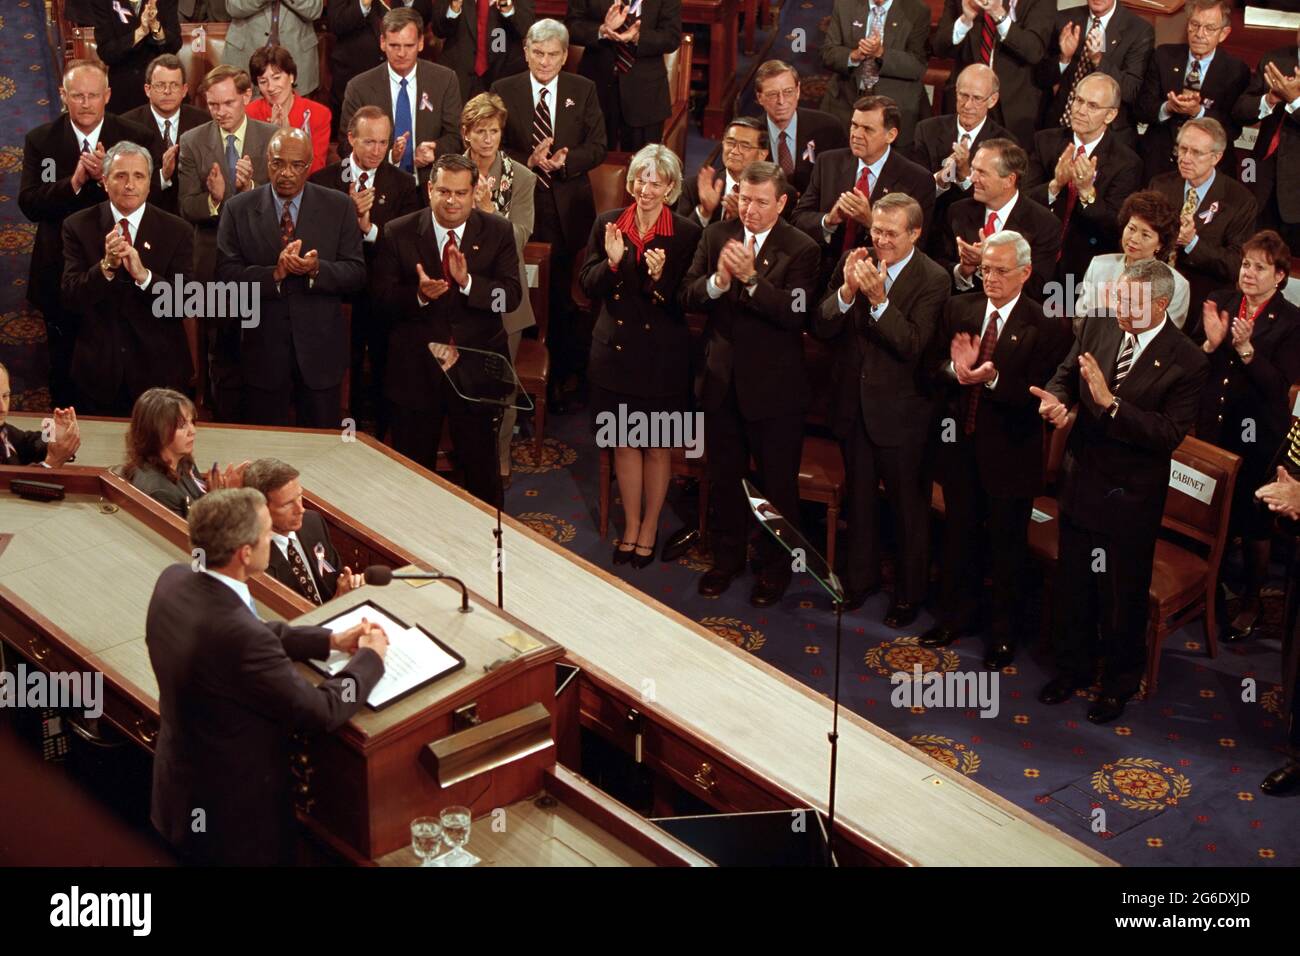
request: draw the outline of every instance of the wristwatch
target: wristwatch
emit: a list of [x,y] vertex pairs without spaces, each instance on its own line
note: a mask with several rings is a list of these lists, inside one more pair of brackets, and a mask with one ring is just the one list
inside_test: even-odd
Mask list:
[[756,286],[758,279],[758,275],[755,271],[743,284],[747,289],[751,289]]
[[1113,419],[1115,418],[1120,404],[1120,400],[1118,396],[1113,396],[1112,401],[1106,409],[1106,413]]

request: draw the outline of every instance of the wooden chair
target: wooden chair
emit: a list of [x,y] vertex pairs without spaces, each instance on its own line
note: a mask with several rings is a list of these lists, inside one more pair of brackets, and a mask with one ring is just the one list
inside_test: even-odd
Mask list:
[[549,314],[548,310],[550,279],[550,244],[530,242],[525,245],[525,266],[537,266],[537,285],[528,289],[536,322],[537,338],[524,337],[520,340],[516,358],[516,372],[524,391],[534,404],[533,440],[535,464],[541,467],[549,375],[549,353],[546,342]]
[[801,450],[801,459],[798,478],[800,500],[824,504],[827,509],[825,555],[828,565],[834,568],[838,519],[843,501],[846,478],[845,466],[839,442],[822,433],[829,418],[831,372],[834,356],[829,344],[806,333],[803,337],[804,359],[812,394],[805,420],[807,427]]
[[672,149],[685,166],[687,132],[690,121],[690,79],[694,53],[693,35],[684,31],[679,49],[665,55],[665,64],[668,75],[671,105],[669,117],[665,124],[662,143]]
[[[626,191],[627,163],[606,161],[589,172],[597,215],[629,204],[630,198]],[[579,272],[588,252],[585,244],[575,257],[573,274],[571,278],[571,292],[574,303],[583,311],[590,311],[593,305],[580,287]],[[615,153],[609,155],[618,156],[627,155]]]

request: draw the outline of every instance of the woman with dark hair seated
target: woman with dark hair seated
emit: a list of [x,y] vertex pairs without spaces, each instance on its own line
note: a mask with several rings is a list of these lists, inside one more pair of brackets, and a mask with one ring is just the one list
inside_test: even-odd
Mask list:
[[1266,576],[1273,522],[1271,514],[1254,501],[1254,490],[1271,480],[1274,455],[1290,425],[1289,388],[1300,376],[1300,309],[1285,300],[1280,291],[1290,269],[1291,252],[1278,233],[1264,229],[1245,242],[1236,288],[1215,292],[1204,302],[1200,326],[1193,335],[1209,358],[1209,371],[1196,427],[1196,436],[1242,457],[1231,512],[1231,535],[1242,537],[1245,569],[1240,608],[1224,640],[1235,641],[1250,636],[1260,615],[1259,590]]
[[260,93],[260,97],[249,104],[246,111],[249,117],[281,126],[290,126],[301,129],[309,135],[313,151],[313,161],[309,173],[313,174],[326,166],[330,137],[332,112],[328,106],[297,94],[294,88],[297,82],[298,68],[290,52],[282,46],[271,46],[255,50],[249,61],[249,76]]
[[126,459],[122,475],[136,487],[181,517],[186,518],[191,504],[207,492],[219,488],[241,487],[243,468],[248,462],[219,471],[215,462],[207,474],[200,476],[193,457],[196,430],[194,405],[184,394],[165,388],[152,388],[143,393],[135,403],[126,439]]
[[[1169,263],[1179,229],[1178,213],[1162,195],[1154,191],[1132,193],[1122,204],[1118,219],[1121,235],[1122,252],[1097,255],[1092,260],[1081,281],[1075,314],[1076,331],[1084,318],[1094,314],[1107,314],[1105,288],[1117,280],[1125,268],[1137,261],[1152,258]],[[1189,309],[1190,292],[1188,282],[1170,265],[1174,281],[1174,296],[1167,309],[1167,316],[1178,328],[1184,328]]]

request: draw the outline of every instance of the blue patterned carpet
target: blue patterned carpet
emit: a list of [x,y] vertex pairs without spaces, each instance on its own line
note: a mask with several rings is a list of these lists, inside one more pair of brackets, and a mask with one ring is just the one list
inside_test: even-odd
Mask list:
[[36,226],[26,220],[18,206],[24,135],[29,129],[54,119],[60,111],[57,70],[45,38],[43,6],[35,0],[7,1],[0,10],[0,359],[11,371],[15,410],[46,410],[49,406],[43,324],[32,313],[26,299],[26,279]]

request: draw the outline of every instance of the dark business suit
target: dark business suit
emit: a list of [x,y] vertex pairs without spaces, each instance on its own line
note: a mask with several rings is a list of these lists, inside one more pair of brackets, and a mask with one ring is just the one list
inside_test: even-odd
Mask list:
[[[1242,256],[1242,244],[1254,234],[1257,208],[1250,190],[1218,170],[1195,214],[1196,243],[1191,252],[1179,246],[1174,266],[1189,282],[1191,304],[1187,326],[1190,332],[1199,322],[1199,305],[1214,291],[1236,283]],[[1147,187],[1162,194],[1177,213],[1183,205],[1186,185],[1179,173],[1175,171],[1155,177]]]
[[[942,169],[945,161],[953,152],[953,144],[958,141],[958,123],[955,113],[923,119],[917,126],[909,159],[931,172],[931,178]],[[942,193],[933,188],[929,191],[934,197],[929,222],[943,224],[947,222],[948,210],[955,201],[971,196],[971,187],[954,181]],[[990,114],[969,147],[971,156],[987,140],[997,138],[1011,138],[1011,132],[993,121]],[[927,231],[927,245],[934,240],[934,229]]]
[[[571,42],[585,47],[578,71],[595,84],[606,125],[607,143],[627,151],[636,151],[648,143],[661,141],[664,123],[671,111],[671,101],[664,55],[677,49],[681,42],[682,20],[680,0],[642,0],[640,8],[640,34],[632,52],[633,62],[629,71],[623,74],[617,70],[617,48],[613,42],[599,38],[598,31],[613,0],[570,0],[565,20]],[[630,18],[623,29],[632,27]]]
[[[459,152],[463,149],[460,137],[460,118],[463,105],[457,76],[447,67],[418,59],[415,68],[416,93],[410,99],[413,129],[411,141],[407,143],[406,151],[422,187],[427,183],[433,164],[417,170],[414,166],[414,155],[419,142],[436,141],[436,156]],[[348,84],[344,96],[339,128],[346,131],[355,112],[364,105],[377,106],[389,116],[396,131],[396,117],[390,82],[389,65],[385,62],[355,76]],[[341,135],[338,144],[339,156],[344,157],[350,154],[351,146],[345,135]]]
[[893,602],[912,605],[923,600],[928,577],[929,511],[930,491],[922,464],[934,410],[934,392],[926,359],[944,306],[950,295],[951,279],[921,250],[916,248],[887,291],[887,305],[877,320],[865,295],[858,294],[846,313],[840,310],[839,287],[843,284],[844,254],[835,268],[829,291],[816,313],[815,330],[819,337],[830,339],[838,357],[832,414],[844,443],[848,490],[849,543],[844,568],[845,590],[858,593],[878,587],[880,570],[878,487],[883,481],[899,547]]
[[189,470],[179,474],[174,479],[155,465],[144,464],[127,477],[132,485],[184,519],[188,517],[188,511],[191,504],[207,492],[194,473],[192,464]]
[[[796,113],[796,142],[791,149],[794,171],[787,178],[796,191],[796,199],[808,186],[816,158],[828,150],[846,148],[848,144],[847,131],[848,124],[823,111],[800,107]],[[769,160],[779,164],[779,138],[769,142]],[[792,202],[788,202],[783,216],[789,221],[793,215]],[[760,113],[755,119],[762,123],[765,129],[769,128],[767,115]],[[810,141],[814,148],[808,149]]]
[[[383,660],[371,649],[358,649],[343,672],[314,686],[301,676],[293,662],[330,656],[330,630],[322,627],[300,627],[259,620],[229,585],[186,564],[165,568],[155,586],[146,617],[146,642],[159,690],[160,727],[154,759],[151,817],[154,826],[188,861],[209,864],[262,865],[292,863],[295,831],[289,762],[291,732],[333,732],[359,711],[384,672]],[[201,808],[203,827],[195,826]]]
[[836,0],[831,11],[821,51],[822,64],[833,73],[819,106],[825,112],[837,118],[846,130],[852,115],[854,102],[865,94],[890,96],[899,107],[902,117],[896,145],[904,150],[910,147],[914,129],[923,111],[928,112],[923,82],[929,59],[930,8],[920,0],[892,0],[884,20],[882,36],[883,56],[878,59],[878,78],[871,90],[859,89],[857,65],[849,65],[849,54],[856,51],[859,40],[866,37],[871,18],[869,0]]
[[176,314],[171,288],[192,276],[193,228],[182,219],[146,204],[138,232],[130,238],[145,268],[152,273],[147,287],[141,290],[122,264],[109,281],[99,266],[105,255],[105,237],[116,224],[108,201],[75,214],[63,222],[64,265],[62,284],[64,309],[81,314],[80,329],[72,361],[72,379],[78,395],[77,408],[85,414],[129,417],[136,399],[150,387],[165,387],[184,392],[189,389],[193,368],[183,324],[184,313]]
[[[527,69],[523,47],[523,40],[536,18],[533,0],[514,0],[514,13],[503,17],[495,0],[463,0],[459,16],[449,17],[450,0],[433,0],[431,13],[426,21],[443,43],[437,62],[453,71],[458,77],[462,102],[467,102],[473,96],[487,91],[495,80]],[[480,2],[487,4],[486,37],[486,70],[481,76],[475,70],[479,37]],[[497,46],[498,40],[505,45],[504,51]]]
[[[340,139],[345,139],[346,124],[339,125],[347,84],[357,75],[385,63],[385,57],[380,47],[383,16],[388,11],[384,3],[372,2],[368,13],[363,12],[359,0],[339,1],[326,3],[325,16],[333,42],[330,54],[332,113]],[[429,24],[433,17],[432,0],[416,0],[408,5],[420,14],[425,24]]]
[[[1121,107],[1109,130],[1131,147],[1135,147],[1136,137],[1132,115],[1145,75],[1154,44],[1154,29],[1149,23],[1116,0],[1105,34],[1104,50],[1096,70],[1108,74],[1119,82],[1121,89]],[[1040,87],[1047,92],[1041,127],[1060,126],[1080,60],[1085,55],[1086,37],[1091,15],[1086,5],[1057,13],[1050,37],[1050,44],[1038,67],[1037,76]],[[1080,39],[1074,55],[1063,71],[1059,67],[1060,51],[1059,36],[1066,23],[1080,26]]]
[[[502,499],[495,424],[503,410],[499,405],[470,402],[460,397],[430,352],[429,343],[447,343],[507,355],[507,337],[502,318],[517,307],[523,294],[513,230],[507,219],[475,209],[469,214],[460,243],[471,281],[468,296],[443,274],[432,211],[423,210],[393,220],[383,230],[371,280],[372,295],[391,323],[385,396],[393,405],[393,447],[431,470],[435,468],[444,415],[448,418],[457,459],[469,491],[492,506]],[[482,395],[488,390],[471,374],[477,366],[464,357],[449,370],[465,395]],[[431,279],[445,278],[452,285],[439,299],[420,304],[417,263]]]
[[[1185,73],[1190,57],[1189,46],[1185,43],[1161,45],[1155,48],[1148,65],[1147,72],[1134,109],[1135,121],[1149,124],[1141,140],[1146,182],[1158,174],[1177,168],[1173,150],[1178,132],[1189,117],[1171,112],[1162,123],[1158,117],[1169,92],[1180,93],[1186,89]],[[1220,44],[1202,78],[1200,88],[1204,117],[1215,119],[1225,127],[1229,145],[1239,137],[1241,125],[1234,121],[1233,109],[1250,82],[1250,72],[1245,63],[1228,52]],[[1231,174],[1233,169],[1232,149],[1227,149],[1218,168]],[[1250,122],[1259,122],[1256,114]]]
[[[13,466],[38,464],[45,459],[47,445],[40,431],[20,429],[8,422],[0,426],[0,432],[8,441],[0,440],[0,465]],[[13,448],[13,455],[9,451],[9,445]]]
[[1081,279],[1095,255],[1118,250],[1120,244],[1119,211],[1126,197],[1142,188],[1141,163],[1140,158],[1108,131],[1103,133],[1092,154],[1097,163],[1097,177],[1094,184],[1096,200],[1086,205],[1077,200],[1071,205],[1068,187],[1051,200],[1048,185],[1054,177],[1056,163],[1066,146],[1074,143],[1072,129],[1058,128],[1040,131],[1035,137],[1025,181],[1025,192],[1032,199],[1049,209],[1062,224],[1062,246],[1056,270],[1057,279],[1063,282],[1068,274]]
[[[992,573],[990,640],[1015,647],[1018,637],[1026,571],[1028,529],[1033,498],[1041,491],[1043,464],[1043,423],[1038,413],[1039,400],[1028,392],[1031,386],[1044,387],[1071,345],[1066,326],[1044,316],[1042,308],[1022,293],[1011,310],[999,310],[1003,320],[991,361],[997,373],[996,385],[960,385],[952,371],[948,347],[959,332],[982,337],[988,304],[986,296],[959,296],[948,301],[935,350],[940,362],[937,379],[944,401],[941,428],[949,430],[937,445],[945,505],[942,597],[938,615],[942,625],[957,632],[974,627],[979,612],[986,562]],[[968,435],[966,426],[972,402],[976,403],[973,430]]]
[[617,221],[625,210],[617,209],[598,216],[587,245],[588,252],[579,277],[584,292],[600,306],[593,333],[588,371],[590,382],[611,392],[649,398],[664,397],[666,411],[688,408],[691,335],[678,301],[683,278],[692,263],[702,231],[696,220],[674,216],[672,237],[655,237],[646,248],[665,250],[664,269],[658,281],[651,279],[644,260],[637,261],[636,248],[625,238],[625,252],[616,270],[610,267],[604,244],[605,224]]
[[[1035,71],[1046,55],[1052,42],[1056,5],[1050,0],[1018,0],[1006,38],[1002,39],[994,28],[992,68],[999,80],[1000,98],[989,116],[1011,132],[1011,136],[1025,148],[1029,148],[1040,117],[1043,93],[1035,81]],[[983,23],[978,18],[958,45],[952,42],[954,24],[962,14],[961,0],[947,0],[933,40],[934,56],[953,58],[954,63],[944,95],[947,108],[955,108],[955,86],[958,75],[967,66],[981,61]]]
[[[1273,513],[1254,499],[1255,489],[1276,479],[1274,464],[1276,450],[1283,440],[1291,423],[1290,385],[1300,379],[1300,310],[1277,291],[1254,322],[1250,343],[1255,353],[1250,363],[1243,363],[1232,343],[1231,326],[1217,349],[1208,355],[1209,370],[1196,425],[1196,437],[1241,456],[1242,462],[1235,486],[1232,517],[1234,530],[1258,541],[1272,536]],[[1230,322],[1238,317],[1243,295],[1235,290],[1220,290],[1208,298],[1221,313],[1226,312]],[[1198,314],[1192,340],[1203,345],[1205,340],[1203,318]]]
[[[67,216],[105,201],[106,194],[101,184],[90,179],[75,193],[70,182],[79,162],[81,137],[66,113],[54,121],[29,131],[25,137],[21,183],[18,198],[19,209],[37,228],[29,266],[27,298],[41,312],[45,322],[51,364],[50,383],[52,404],[60,408],[74,403],[70,371],[77,328],[76,315],[66,315],[61,307],[61,278],[63,266],[62,223]],[[112,114],[105,114],[97,142],[106,149],[124,140],[146,147],[153,155],[156,167],[159,157],[159,144],[151,129],[128,122]]]
[[[1152,340],[1146,344],[1118,389],[1113,384],[1123,333],[1113,318],[1089,318],[1046,389],[1068,406],[1079,405],[1061,469],[1059,563],[1054,595],[1056,618],[1053,639],[1056,669],[1082,687],[1092,684],[1094,656],[1105,658],[1100,695],[1124,700],[1136,694],[1147,660],[1146,629],[1154,553],[1169,483],[1171,457],[1196,420],[1207,369],[1206,357],[1183,332],[1166,320]],[[1081,352],[1091,352],[1121,403],[1114,418],[1092,400],[1090,389],[1080,376],[1078,360]],[[1104,555],[1104,572],[1097,570]]]
[[[673,210],[678,215],[688,219],[696,225],[706,226],[721,221],[723,217],[723,204],[721,200],[707,222],[702,223],[696,212],[699,200],[698,184],[694,176],[686,176],[682,184],[682,193]],[[798,196],[792,185],[787,182],[785,187],[786,205],[783,217],[790,221],[790,214],[796,204]],[[715,180],[723,180],[725,190],[725,170],[718,168],[715,172]]]
[[155,39],[149,31],[137,44],[134,35],[141,22],[141,15],[147,0],[133,4],[130,0],[122,0],[117,5],[106,0],[89,6],[94,34],[96,55],[108,66],[113,111],[120,115],[148,102],[143,89],[147,65],[157,56],[177,53],[182,42],[177,0],[156,0],[157,20],[163,31],[162,39]]
[[[1279,229],[1294,251],[1300,248],[1300,176],[1278,174],[1281,169],[1294,169],[1300,160],[1300,112],[1289,112],[1284,103],[1278,103],[1264,120],[1259,120],[1260,102],[1269,89],[1264,79],[1265,66],[1272,63],[1285,75],[1291,76],[1298,65],[1297,48],[1294,44],[1270,52],[1261,59],[1247,89],[1239,98],[1234,109],[1234,120],[1243,125],[1260,122],[1260,129],[1253,155],[1255,166],[1255,182],[1249,187],[1256,199],[1259,212],[1258,227]],[[1275,137],[1278,143],[1269,155]]]
[[[700,406],[705,415],[706,455],[712,489],[713,518],[710,523],[714,569],[734,575],[743,571],[749,527],[748,508],[741,486],[751,455],[757,466],[759,489],[782,515],[798,526],[798,479],[804,414],[809,392],[804,366],[802,333],[808,311],[815,301],[820,252],[816,244],[795,227],[779,218],[758,250],[755,265],[757,280],[752,294],[733,278],[730,287],[716,300],[708,295],[707,282],[716,269],[722,247],[730,240],[745,241],[741,221],[729,220],[705,228],[681,291],[684,310],[709,312],[705,364],[699,389]],[[759,560],[763,573],[776,583],[788,582],[791,572],[788,555],[773,541],[760,540]]]
[[[338,578],[342,565],[338,552],[330,538],[325,522],[319,512],[306,510],[303,516],[302,526],[295,534],[306,552],[305,565],[322,603],[331,600],[336,594]],[[288,559],[274,539],[271,544],[269,564],[266,573],[308,600],[312,599],[307,587],[298,580]],[[333,571],[320,572],[316,551],[318,545],[325,561]]]
[[[1018,232],[1031,245],[1033,271],[1024,292],[1037,301],[1042,301],[1046,284],[1054,274],[1061,242],[1060,220],[1048,209],[1031,199],[1021,190],[1007,221],[999,225],[999,231],[1009,230]],[[982,241],[982,230],[987,220],[988,212],[983,205],[972,197],[954,202],[949,213],[947,230],[937,231],[939,251],[935,258],[946,269],[957,290],[952,274],[959,258],[955,237],[959,236],[969,243]],[[972,277],[975,292],[983,289],[978,271]]]
[[[161,189],[161,169],[155,166],[154,177],[160,185],[151,192],[150,202],[167,212],[179,215],[180,158],[178,149],[176,166],[167,189]],[[181,135],[211,120],[208,113],[186,103],[182,103],[176,115],[172,117],[171,144],[178,144]],[[157,131],[161,143],[162,133],[154,116],[150,104],[146,104],[121,114],[122,118],[143,127]],[[116,107],[116,93],[113,102]]]
[[[376,409],[376,432],[381,439],[387,430],[388,416],[382,397],[387,358],[388,323],[372,309],[368,290],[346,298],[351,308],[351,375],[350,382],[351,416],[360,421],[365,361],[368,352],[371,366],[369,395]],[[385,160],[376,168],[367,182],[367,188],[376,189],[376,197],[370,211],[370,221],[377,231],[373,242],[363,237],[363,249],[368,273],[372,270],[379,236],[387,222],[422,208],[424,204],[423,194],[413,179]],[[347,194],[353,184],[343,181],[344,171],[351,174],[347,160],[322,169],[310,177],[309,182]]]
[[272,276],[282,248],[280,223],[269,184],[233,197],[225,203],[218,233],[217,280],[259,283],[260,317],[257,326],[240,325],[240,364],[243,383],[244,420],[250,424],[290,425],[290,406],[296,406],[298,427],[338,428],[340,419],[341,384],[349,363],[349,341],[342,309],[343,298],[364,289],[366,276],[361,236],[351,200],[335,191],[306,182],[300,197],[294,237],[302,241],[302,251],[315,250],[319,256],[319,272],[315,279],[289,274],[278,285]]
[[[570,292],[577,257],[587,239],[596,213],[588,171],[601,164],[607,154],[605,125],[595,85],[586,78],[561,71],[555,79],[556,91],[549,105],[554,139],[550,152],[569,148],[564,167],[549,173],[550,188],[539,178],[534,193],[534,220],[533,241],[551,244],[549,320],[552,382],[562,386],[566,378],[584,369],[590,347],[589,334],[575,313]],[[514,161],[525,163],[533,150],[534,103],[531,74],[524,72],[494,82],[491,90],[502,98],[509,113],[501,147]]]
[[[848,148],[819,153],[812,175],[796,206],[793,224],[811,237],[823,250],[823,254],[833,262],[841,255],[844,241],[845,223],[838,224],[828,241],[821,219],[832,209],[842,193],[855,189],[859,158]],[[890,193],[900,192],[910,195],[920,203],[923,215],[922,242],[929,229],[935,198],[933,177],[927,170],[911,160],[895,144],[890,150],[878,177],[873,183],[869,198],[873,202]],[[856,245],[870,245],[870,228],[858,225]]]

